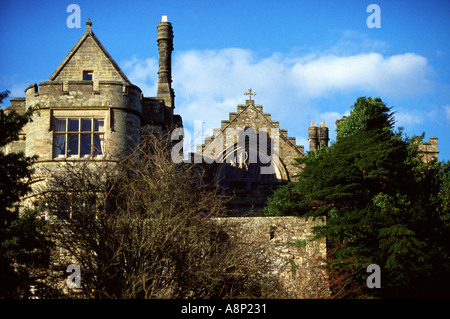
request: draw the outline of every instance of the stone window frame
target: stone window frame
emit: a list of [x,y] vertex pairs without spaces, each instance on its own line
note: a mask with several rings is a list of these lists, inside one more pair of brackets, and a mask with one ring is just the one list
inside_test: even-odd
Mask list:
[[[94,94],[99,94],[99,81],[97,77],[97,72],[98,72],[97,68],[93,67],[95,68],[81,69],[80,73],[81,71],[80,77],[82,81],[91,82],[92,81]],[[92,73],[91,74],[91,78],[90,80],[86,80],[84,77],[86,72]]]
[[[100,159],[104,158],[107,149],[106,144],[108,137],[107,130],[109,126],[108,119],[108,114],[107,110],[57,110],[53,109],[50,117],[52,135],[52,139],[51,143],[52,147],[52,160],[66,160],[89,159]],[[77,154],[73,155],[68,154],[70,148],[69,145],[69,136],[77,136],[78,149]],[[90,152],[83,154],[82,151],[82,136],[90,136]],[[58,154],[55,143],[57,143],[57,135],[64,136],[64,154]],[[69,131],[69,120],[78,120],[78,130],[74,131]],[[96,140],[95,136],[100,136],[99,140],[101,144],[101,154],[94,154]],[[82,131],[82,120],[90,120],[90,130]],[[57,123],[56,120],[65,120],[65,127],[64,131],[58,131]],[[97,132],[94,126],[96,121],[103,121],[103,128]]]
[[[91,69],[84,69],[83,71],[82,69],[82,74],[81,76],[83,81],[94,81],[94,76],[95,70]],[[91,78],[92,79],[85,79],[85,74],[90,74]]]

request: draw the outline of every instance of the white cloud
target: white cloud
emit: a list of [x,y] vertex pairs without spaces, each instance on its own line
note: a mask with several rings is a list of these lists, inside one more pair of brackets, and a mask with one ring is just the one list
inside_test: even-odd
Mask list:
[[[321,113],[319,117],[318,118],[319,121],[325,121],[327,126],[330,130],[334,130],[336,127],[336,123],[335,125],[336,120],[344,118],[342,117],[344,116],[348,116],[350,111],[347,111],[347,112],[343,114],[336,112],[327,112]],[[317,123],[318,125],[320,124],[318,123]]]
[[450,121],[450,105],[448,104],[442,107],[436,107],[428,105],[419,109],[407,109],[403,108],[396,111],[394,108],[394,116],[396,123],[394,124],[398,127],[402,127],[409,128],[416,126],[424,126],[428,124],[434,125],[439,123],[443,121]]
[[422,124],[427,116],[426,114],[422,114],[418,112],[413,112],[401,111],[399,112],[395,112],[394,116],[396,123],[394,124],[398,127],[404,127],[411,126],[419,124]]
[[152,96],[156,95],[157,90],[158,72],[158,65],[159,63],[157,58],[152,57],[144,59],[140,59],[134,56],[132,58],[122,63],[121,67],[125,72],[127,76],[130,80],[134,84],[141,88],[145,96]]
[[[431,84],[426,78],[433,72],[425,57],[411,53],[386,56],[376,53],[364,53],[339,56],[330,53],[320,54],[312,54],[294,57],[278,53],[268,57],[260,58],[250,50],[234,48],[219,50],[195,50],[176,52],[173,57],[173,85],[176,96],[176,112],[181,115],[186,126],[192,126],[194,120],[203,120],[205,128],[220,127],[220,121],[228,118],[228,112],[235,112],[238,104],[243,104],[246,98],[243,94],[250,86],[257,94],[254,98],[257,104],[263,104],[265,112],[272,112],[272,119],[279,120],[281,125],[300,140],[300,135],[305,136],[311,119],[316,120],[317,114],[320,114],[319,122],[325,120],[333,133],[335,128],[334,121],[344,115],[336,112],[346,110],[348,105],[331,105],[325,110],[319,110],[317,104],[319,100],[338,94],[354,95],[354,99],[360,96],[379,96],[385,99],[425,93],[431,88]],[[122,64],[122,68],[132,82],[142,88],[146,96],[156,96],[158,63],[156,58],[140,59],[133,57]],[[420,116],[403,112],[396,114],[396,118],[401,125],[422,123]]]
[[450,105],[446,105],[444,106],[444,110],[446,118],[446,119],[450,121]]
[[431,70],[424,57],[409,53],[400,55],[396,55],[389,57],[384,57],[377,53],[367,53],[342,57],[331,55],[321,56],[305,63],[298,63],[293,66],[291,70],[294,79],[299,83],[303,83],[304,94],[308,95],[311,97],[317,97],[330,92],[357,90],[376,93],[376,95],[386,96],[410,94],[415,94],[424,92],[430,88],[430,84],[425,77],[430,74]]
[[28,85],[24,83],[15,83],[10,90],[11,94],[9,95],[12,97],[24,97],[25,95],[25,90]]

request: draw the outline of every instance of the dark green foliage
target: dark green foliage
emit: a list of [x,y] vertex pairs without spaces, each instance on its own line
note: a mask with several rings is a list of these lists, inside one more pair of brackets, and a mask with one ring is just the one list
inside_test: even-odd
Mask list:
[[[31,120],[33,110],[29,109],[25,114],[19,114],[14,111],[5,112],[2,108],[0,111],[0,171],[0,210],[1,218],[5,218],[5,212],[10,211],[12,206],[19,201],[19,199],[29,191],[29,186],[26,180],[30,178],[32,172],[31,168],[34,158],[27,157],[22,153],[3,154],[3,150],[4,146],[10,143],[18,138],[20,132],[26,123]],[[9,91],[0,93],[0,103],[9,95]]]
[[[347,272],[344,277],[359,285],[358,293],[347,294],[346,297],[355,297],[362,293],[383,296],[440,296],[447,291],[450,276],[449,245],[449,164],[435,162],[425,164],[418,158],[417,147],[418,138],[410,139],[402,137],[401,131],[394,133],[392,114],[380,99],[359,98],[353,107],[351,115],[337,125],[338,137],[337,142],[328,148],[312,152],[297,161],[303,168],[297,182],[291,183],[279,189],[268,202],[266,215],[327,216],[327,225],[316,229],[317,237],[326,236],[328,247],[333,253],[328,265],[337,278],[344,273],[342,267],[351,257],[355,271]],[[382,289],[365,289],[366,267],[370,264],[379,264],[382,272]]]
[[390,112],[391,108],[387,107],[379,97],[374,99],[370,98],[360,97],[352,107],[353,109],[351,112],[349,117],[344,117],[345,121],[339,122],[337,126],[337,139],[349,136],[354,133],[359,131],[375,129],[390,130],[393,128],[394,124],[393,113]]
[[35,211],[27,210],[20,216],[15,219],[5,227],[1,227],[0,232],[1,243],[0,252],[0,281],[2,284],[0,290],[0,296],[10,298],[25,298],[30,296],[30,285],[32,285],[42,293],[49,287],[38,279],[46,276],[46,270],[49,266],[51,245],[45,235],[48,230],[48,223],[42,220],[37,218],[39,212]]
[[[32,172],[31,168],[35,158],[26,157],[23,153],[4,154],[3,149],[5,145],[17,139],[23,127],[31,118],[33,111],[29,110],[22,115],[14,111],[5,112],[1,108],[0,113],[0,241],[0,297],[25,297],[29,290],[29,285],[36,284],[37,269],[42,266],[48,264],[49,252],[46,239],[44,235],[45,223],[36,218],[36,212],[26,211],[20,216],[17,205],[21,197],[27,194],[30,189],[29,182]],[[0,103],[9,95],[9,91],[0,93]]]

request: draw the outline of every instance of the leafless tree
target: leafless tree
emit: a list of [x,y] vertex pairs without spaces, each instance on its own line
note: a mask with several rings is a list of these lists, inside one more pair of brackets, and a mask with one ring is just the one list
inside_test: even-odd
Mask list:
[[[142,142],[136,151],[122,161],[87,161],[65,162],[50,172],[45,187],[41,192],[46,210],[55,220],[52,234],[58,245],[74,263],[81,266],[81,288],[69,291],[68,297],[100,298],[267,298],[273,282],[264,275],[264,262],[254,255],[234,236],[230,236],[233,227],[227,223],[218,223],[213,217],[223,216],[226,212],[226,198],[214,186],[202,183],[202,170],[193,165],[175,164],[170,157],[170,146],[154,135],[142,137]],[[64,261],[60,270],[62,278],[67,278],[68,273],[64,273]]]

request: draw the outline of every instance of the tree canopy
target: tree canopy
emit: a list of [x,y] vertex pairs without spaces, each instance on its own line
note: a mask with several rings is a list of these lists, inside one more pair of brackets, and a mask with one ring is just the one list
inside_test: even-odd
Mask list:
[[[344,278],[356,288],[348,292],[347,296],[359,296],[363,294],[386,296],[407,296],[440,295],[448,283],[450,265],[448,251],[449,221],[448,202],[449,164],[435,161],[425,164],[418,155],[418,138],[406,138],[401,131],[394,132],[394,115],[382,100],[362,97],[357,100],[350,115],[337,123],[337,142],[326,148],[310,152],[303,158],[297,159],[297,165],[302,167],[298,180],[278,189],[269,200],[265,211],[266,215],[289,215],[309,217],[326,216],[327,225],[316,229],[316,237],[326,236],[329,253],[328,267],[340,278]],[[383,279],[382,289],[367,290],[365,279],[368,275],[365,268],[370,264],[380,265]],[[332,288],[341,290],[342,283],[333,282]]]
[[[34,158],[26,157],[23,152],[17,153],[4,154],[3,149],[6,145],[18,139],[18,137],[22,129],[31,119],[33,111],[30,109],[22,115],[13,110],[6,112],[2,109],[0,111],[0,197],[0,204],[1,216],[6,211],[11,211],[11,207],[20,200],[21,197],[29,191],[29,187],[27,180],[31,175],[31,168]],[[0,104],[9,95],[9,91],[0,92]]]
[[[51,236],[82,270],[81,289],[68,291],[68,297],[99,298],[247,298],[268,297],[275,285],[274,280],[262,275],[266,261],[264,256],[256,256],[230,234],[234,223],[208,218],[226,215],[228,197],[223,195],[217,188],[202,182],[202,170],[192,165],[176,165],[171,159],[171,145],[152,134],[143,134],[141,142],[131,154],[115,164],[92,161],[61,162],[57,169],[51,170],[47,181],[40,193],[44,194],[42,200],[50,216],[59,217],[52,228]],[[65,266],[55,271],[56,279],[65,274]]]
[[[36,212],[25,209],[19,216],[18,205],[22,197],[30,191],[30,182],[33,171],[32,165],[36,158],[27,156],[22,152],[17,152],[6,154],[2,151],[6,145],[18,139],[19,135],[23,128],[31,119],[33,112],[32,108],[21,114],[13,110],[5,111],[1,108],[0,113],[0,236],[0,280],[1,284],[0,291],[0,297],[26,297],[30,290],[30,285],[41,285],[37,280],[36,274],[39,267],[48,265],[49,259],[48,243],[45,237],[45,222],[36,219]],[[10,91],[0,92],[0,104],[9,95]]]

